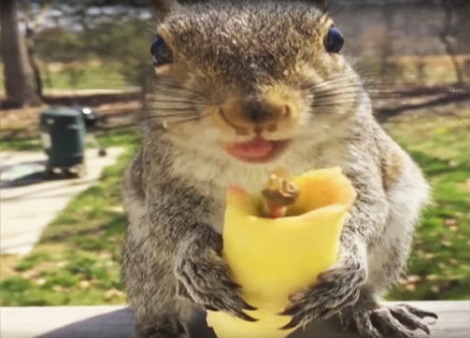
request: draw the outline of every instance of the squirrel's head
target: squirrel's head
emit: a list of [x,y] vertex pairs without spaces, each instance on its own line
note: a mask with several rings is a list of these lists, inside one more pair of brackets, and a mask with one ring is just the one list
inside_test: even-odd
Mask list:
[[340,137],[356,111],[361,85],[358,77],[340,53],[344,41],[341,33],[334,25],[331,18],[318,6],[322,1],[307,0],[211,1],[185,5],[169,0],[154,0],[159,20],[151,50],[157,76],[148,115],[152,129],[159,125],[164,125],[164,136],[194,152],[198,152],[203,156],[223,156],[245,162],[266,163],[273,161],[288,151]]

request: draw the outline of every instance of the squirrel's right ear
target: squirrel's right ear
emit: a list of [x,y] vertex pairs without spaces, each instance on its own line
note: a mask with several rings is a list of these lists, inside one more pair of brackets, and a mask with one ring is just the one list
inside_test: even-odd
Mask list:
[[156,15],[158,19],[162,19],[165,17],[176,8],[177,8],[179,4],[176,0],[152,0],[153,5],[155,12]]

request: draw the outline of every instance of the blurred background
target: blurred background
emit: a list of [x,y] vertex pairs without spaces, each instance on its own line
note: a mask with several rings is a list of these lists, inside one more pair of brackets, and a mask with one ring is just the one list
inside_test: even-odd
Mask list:
[[[34,245],[25,253],[1,251],[0,304],[6,306],[48,305],[121,304],[126,300],[119,274],[121,249],[126,221],[120,200],[120,178],[140,140],[138,128],[142,90],[153,74],[149,51],[154,28],[150,0],[88,0],[84,1],[1,0],[1,15],[0,129],[1,151],[9,156],[20,156],[23,152],[44,154],[40,136],[40,116],[45,110],[60,106],[87,107],[100,116],[100,128],[94,132],[101,147],[118,147],[124,153],[101,172],[99,180],[73,197],[64,209],[55,214]],[[388,132],[403,146],[422,167],[433,188],[433,201],[418,228],[407,274],[387,296],[391,299],[470,299],[470,64],[470,0],[338,0],[331,2],[330,12],[346,38],[344,52],[362,75],[373,99],[377,118]],[[9,200],[13,208],[22,208],[22,204]],[[1,173],[7,168],[0,163]]]

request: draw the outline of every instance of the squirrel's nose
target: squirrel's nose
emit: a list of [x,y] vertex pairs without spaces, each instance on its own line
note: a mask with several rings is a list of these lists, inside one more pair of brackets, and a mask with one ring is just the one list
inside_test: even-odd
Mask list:
[[256,96],[234,96],[227,98],[214,115],[213,114],[215,123],[223,128],[228,127],[240,135],[248,135],[253,133],[260,134],[263,132],[274,132],[279,130],[292,128],[298,120],[299,112],[299,108],[302,98],[294,92],[286,92],[286,95],[281,95],[274,91],[270,94]]
[[291,113],[291,107],[286,103],[281,103],[265,101],[261,101],[254,99],[246,100],[242,108],[243,118],[249,122],[257,124],[274,124],[288,118]]

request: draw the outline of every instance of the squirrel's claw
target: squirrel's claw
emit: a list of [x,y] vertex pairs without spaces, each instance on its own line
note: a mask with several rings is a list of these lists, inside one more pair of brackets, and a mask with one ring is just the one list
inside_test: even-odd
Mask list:
[[217,235],[213,240],[212,246],[206,247],[204,251],[192,250],[198,243],[188,246],[188,251],[181,254],[177,263],[175,271],[178,280],[177,289],[177,294],[182,297],[186,298],[208,310],[215,311],[226,311],[246,321],[256,321],[256,319],[243,312],[256,309],[241,298],[241,286],[232,280],[231,273],[229,268],[222,258],[218,249],[222,245],[218,242],[222,239]]
[[286,309],[280,315],[292,316],[292,320],[281,329],[288,329],[293,328],[299,325],[304,326],[314,320],[325,320],[340,312],[345,307],[353,304],[358,300],[360,292],[360,287],[363,283],[366,277],[366,273],[362,267],[358,264],[354,264],[350,266],[339,266],[328,271],[319,276],[316,284],[310,288],[291,296],[290,299],[292,305]]
[[207,283],[207,277],[205,283],[198,283],[198,279],[193,277],[189,278],[184,278],[192,274],[186,272],[180,275],[181,277],[178,288],[178,293],[180,296],[184,296],[193,302],[203,307],[207,310],[214,311],[226,311],[244,320],[253,322],[257,320],[244,312],[245,311],[257,310],[256,308],[247,303],[241,298],[239,285],[226,281],[227,276],[221,276],[218,280],[214,278],[211,283]]
[[349,308],[341,312],[341,321],[344,329],[348,329],[353,323],[362,336],[372,338],[381,338],[391,336],[396,336],[404,338],[410,338],[414,336],[412,331],[419,329],[430,335],[430,330],[427,324],[422,319],[429,317],[437,319],[437,315],[434,313],[418,309],[406,304],[402,304],[389,307],[382,306],[375,304],[368,303],[367,306],[361,305]]

